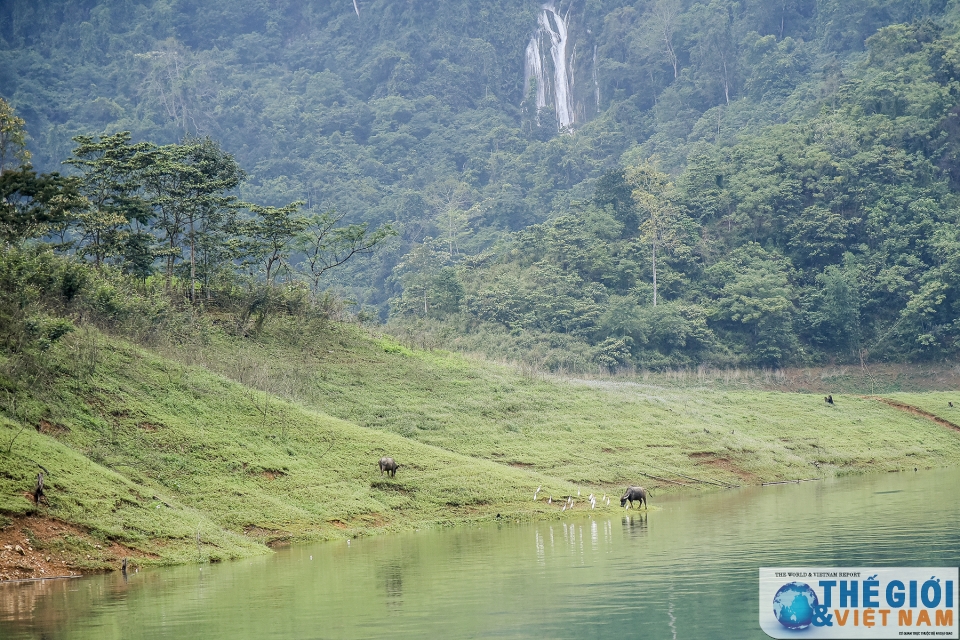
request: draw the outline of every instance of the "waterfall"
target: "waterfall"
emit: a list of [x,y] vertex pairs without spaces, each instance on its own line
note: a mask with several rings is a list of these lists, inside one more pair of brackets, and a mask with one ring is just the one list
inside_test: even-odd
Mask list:
[[530,83],[536,81],[536,107],[538,111],[552,103],[556,117],[558,130],[571,127],[574,123],[574,114],[572,90],[573,82],[572,66],[568,63],[567,47],[568,39],[567,16],[560,16],[552,2],[543,5],[538,18],[538,28],[531,38],[526,51],[525,74],[525,92],[529,91]]
[[542,58],[539,45],[539,38],[536,34],[531,40],[526,50],[525,73],[525,94],[529,93],[529,89],[531,81],[535,82],[536,86],[536,90],[535,107],[537,115],[537,124],[540,125],[539,118],[539,110],[546,105],[547,87],[545,80],[543,71]]
[[598,115],[601,111],[600,106],[600,86],[598,81],[597,66],[597,46],[595,43],[593,54],[593,78],[595,86],[595,94],[597,111]]

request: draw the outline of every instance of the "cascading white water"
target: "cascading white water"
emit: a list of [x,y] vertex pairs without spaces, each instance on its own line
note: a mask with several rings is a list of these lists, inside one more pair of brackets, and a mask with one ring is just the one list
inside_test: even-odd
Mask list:
[[525,95],[529,92],[531,80],[536,83],[536,88],[535,107],[537,114],[537,123],[540,124],[539,119],[539,110],[545,106],[547,102],[547,86],[545,81],[539,43],[539,38],[536,34],[531,40],[526,50],[525,71]]
[[597,66],[597,46],[595,43],[593,53],[593,77],[595,88],[595,93],[597,113],[601,113],[600,104],[600,86],[598,81]]
[[560,16],[552,2],[543,6],[538,18],[539,27],[532,37],[526,51],[525,78],[525,92],[529,90],[531,80],[536,82],[536,107],[538,111],[546,106],[552,101],[559,130],[571,127],[574,123],[574,113],[572,92],[573,78],[572,68],[568,61],[567,47],[568,39],[567,16]]

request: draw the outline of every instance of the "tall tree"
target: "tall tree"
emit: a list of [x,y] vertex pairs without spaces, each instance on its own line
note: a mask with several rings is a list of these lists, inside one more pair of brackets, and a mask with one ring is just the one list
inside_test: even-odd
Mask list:
[[110,257],[120,255],[132,220],[146,222],[152,214],[140,194],[145,169],[150,165],[154,146],[148,143],[132,144],[130,132],[121,132],[116,134],[95,138],[91,136],[78,136],[73,139],[78,145],[65,163],[74,166],[79,172],[81,194],[87,199],[89,206],[77,216],[77,224],[81,236],[77,250],[82,254],[92,256],[98,267]]
[[433,186],[427,196],[427,201],[436,209],[437,219],[437,226],[445,230],[448,252],[451,258],[460,253],[459,243],[469,232],[467,224],[467,210],[473,197],[472,191],[469,185],[461,180],[451,178]]
[[197,246],[202,243],[208,250],[213,247],[201,237],[205,234],[217,234],[217,230],[229,216],[228,212],[238,207],[236,197],[229,193],[241,183],[245,175],[232,155],[222,150],[218,143],[209,138],[189,138],[182,142],[151,149],[148,165],[143,173],[144,189],[155,216],[154,228],[162,234],[163,249],[159,252],[165,259],[166,283],[170,287],[178,259],[188,263],[189,295],[192,302],[196,302],[197,290]]
[[402,295],[393,302],[395,313],[419,316],[422,308],[422,317],[430,317],[433,307],[434,284],[450,258],[449,253],[442,248],[443,240],[426,237],[423,242],[415,246],[393,270],[393,276],[402,286]]
[[4,98],[0,97],[0,174],[8,170],[14,170],[21,166],[29,165],[31,156],[26,147],[26,140],[25,121],[16,115],[12,107]]
[[190,163],[190,149],[188,145],[173,144],[151,149],[148,163],[143,174],[144,191],[154,215],[153,230],[160,234],[161,247],[156,254],[165,261],[165,285],[167,289],[171,288],[176,260],[182,257],[182,242],[189,215],[189,206],[188,199],[192,184],[200,180],[196,170]]
[[258,272],[262,272],[267,283],[273,283],[279,272],[285,267],[289,267],[288,261],[293,250],[295,239],[306,230],[310,223],[307,217],[299,213],[300,208],[305,204],[302,200],[280,207],[248,205],[254,217],[241,223],[239,227],[242,236],[237,243],[238,256],[242,263]]
[[649,27],[661,53],[672,68],[674,80],[679,77],[680,63],[675,44],[675,35],[678,25],[678,20],[682,8],[679,0],[657,0],[649,10],[650,19]]
[[367,223],[339,226],[345,215],[331,210],[308,217],[307,228],[297,237],[296,248],[304,257],[303,263],[315,294],[319,292],[321,279],[327,271],[344,264],[357,254],[369,253],[386,238],[397,235],[392,226],[386,224],[371,231]]
[[190,166],[186,173],[185,196],[187,201],[184,206],[187,220],[190,261],[191,302],[196,302],[198,229],[202,234],[213,233],[224,222],[230,212],[238,207],[236,197],[228,193],[241,183],[245,175],[231,154],[224,152],[216,142],[209,138],[190,140],[183,144],[188,148],[187,159]]
[[626,180],[632,187],[632,197],[639,213],[640,222],[639,229],[641,242],[650,247],[653,294],[653,307],[658,305],[658,256],[661,251],[672,251],[680,246],[685,229],[692,222],[686,219],[674,201],[676,194],[674,187],[668,176],[646,164],[627,169]]
[[37,175],[29,165],[30,154],[25,145],[26,136],[25,121],[17,116],[12,108],[4,99],[0,97],[0,239],[7,244],[15,244],[25,239],[41,236],[54,226],[65,224],[83,208],[85,201],[79,192],[79,181],[75,178],[65,178],[56,173]]
[[42,236],[55,226],[64,224],[72,220],[76,214],[84,209],[86,201],[79,193],[80,184],[76,178],[50,174],[38,175],[28,167],[22,167],[17,170],[10,170],[0,173],[0,238],[4,243],[15,244],[23,240]]

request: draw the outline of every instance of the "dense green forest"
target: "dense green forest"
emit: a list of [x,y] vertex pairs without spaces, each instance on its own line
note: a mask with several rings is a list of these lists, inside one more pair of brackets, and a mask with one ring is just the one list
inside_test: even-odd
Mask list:
[[[63,189],[57,215],[5,233],[8,247],[40,232],[64,250],[116,265],[142,281],[179,279],[179,292],[193,300],[244,283],[303,280],[314,290],[345,294],[409,337],[572,370],[681,366],[700,363],[772,365],[945,358],[955,354],[960,336],[960,244],[956,190],[960,182],[960,49],[957,28],[960,7],[945,1],[856,0],[561,2],[557,5],[501,0],[402,3],[377,0],[312,4],[293,0],[236,4],[216,0],[12,1],[0,5],[0,93],[23,119],[34,170],[31,186],[6,186],[41,208],[50,189]],[[308,229],[333,232],[338,242],[366,234],[381,247],[375,257],[316,274],[304,238]],[[107,143],[124,152],[132,185],[115,184],[112,200],[99,203],[90,179]],[[187,180],[208,169],[216,174],[181,211],[207,211],[207,218],[165,218],[173,174]],[[297,222],[272,232],[284,240],[280,274],[270,266],[269,215]],[[111,211],[122,218],[103,243],[83,226]],[[534,47],[558,33],[566,40],[559,58]]]

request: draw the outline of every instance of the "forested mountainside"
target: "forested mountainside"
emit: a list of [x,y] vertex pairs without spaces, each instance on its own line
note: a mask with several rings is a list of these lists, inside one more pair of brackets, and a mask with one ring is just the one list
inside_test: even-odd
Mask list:
[[[9,1],[0,6],[0,92],[25,120],[36,169],[55,171],[77,146],[72,137],[131,131],[133,142],[173,143],[198,134],[216,140],[248,174],[236,193],[243,200],[279,206],[301,199],[316,213],[337,209],[349,223],[392,224],[399,234],[387,241],[377,259],[349,265],[327,284],[378,310],[399,331],[435,334],[442,342],[567,368],[675,366],[702,362],[768,364],[939,358],[955,354],[960,333],[956,186],[960,179],[956,121],[960,67],[956,5],[945,1],[857,0],[562,2],[546,5],[518,0],[301,2]],[[156,266],[185,257],[156,253]]]

